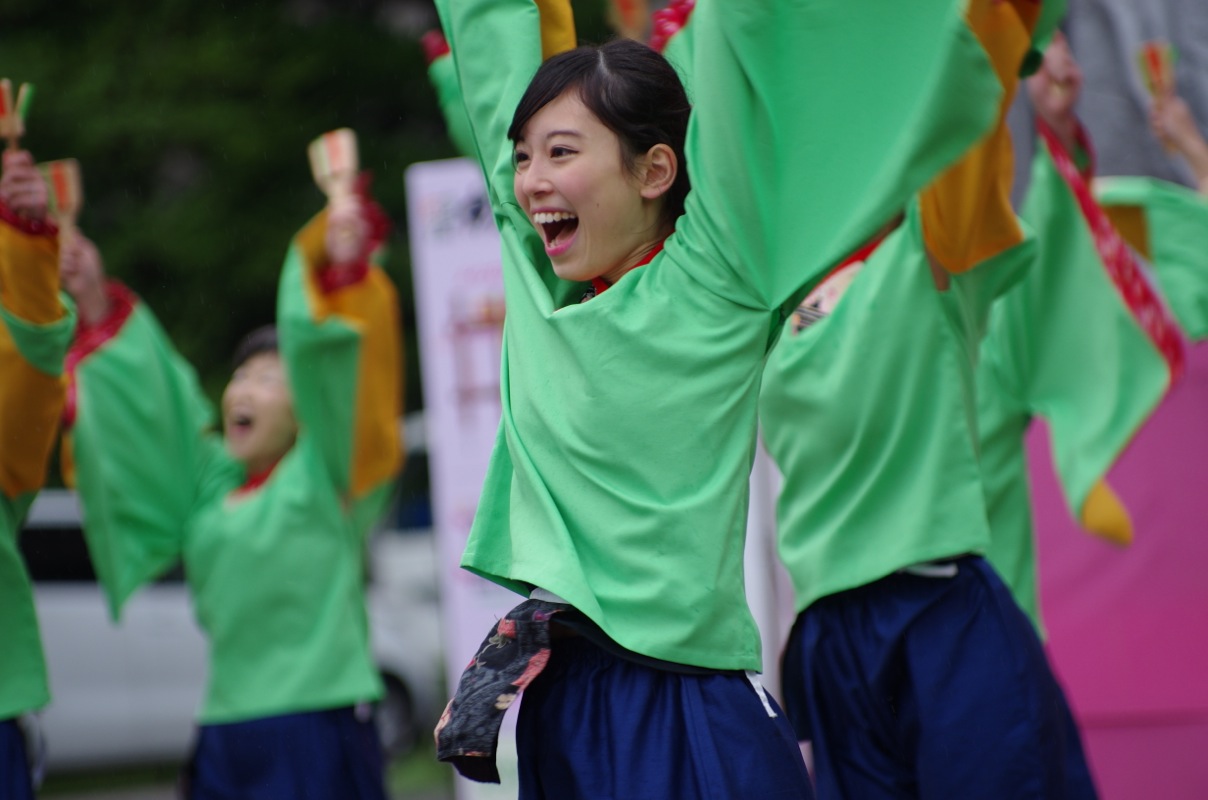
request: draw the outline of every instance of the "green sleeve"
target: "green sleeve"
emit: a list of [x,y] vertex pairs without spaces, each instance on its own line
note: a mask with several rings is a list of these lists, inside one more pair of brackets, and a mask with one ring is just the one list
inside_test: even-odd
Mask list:
[[1033,48],[1042,59],[1043,52],[1051,41],[1053,35],[1066,15],[1067,5],[1066,0],[1044,0],[1040,3],[1041,7],[1039,17],[1033,35]]
[[1037,264],[995,307],[996,346],[1018,377],[1014,380],[1029,410],[1049,422],[1056,468],[1072,515],[1079,520],[1091,488],[1102,478],[1170,386],[1170,368],[1126,301],[1099,254],[1089,227],[1074,197],[1042,145],[1037,157],[1029,192],[1020,213],[1036,228],[1039,244]]
[[1032,525],[1025,439],[1031,417],[1017,387],[1011,383],[1019,378],[1017,372],[999,360],[994,326],[984,343],[977,373],[979,459],[992,538],[986,556],[1007,585],[1016,601],[1043,636],[1036,579],[1035,545]]
[[1147,251],[1144,255],[1149,259],[1162,292],[1183,329],[1192,340],[1208,339],[1208,199],[1183,186],[1147,177],[1115,177],[1096,180],[1094,187],[1098,200],[1110,214],[1117,208],[1137,208],[1143,216]]
[[[541,239],[514,198],[512,147],[507,135],[514,112],[528,84],[542,62],[542,10],[534,0],[437,0],[437,7],[451,51],[473,142],[472,154],[484,170],[489,198],[498,220],[505,217],[510,224],[504,247],[523,254],[524,265],[517,283],[529,284],[534,277],[553,299],[553,308],[577,301],[583,293],[583,285],[562,280],[553,273]],[[509,295],[509,314],[526,314]],[[566,0],[549,0],[545,6],[567,5]],[[512,268],[512,259],[504,257],[505,276]]]
[[65,311],[60,319],[44,324],[29,323],[0,306],[0,316],[22,357],[34,368],[48,375],[56,376],[61,374],[64,357],[75,329],[76,317],[74,303],[65,295],[61,295],[60,300]]
[[687,155],[693,186],[679,230],[702,267],[700,278],[718,292],[729,283],[740,302],[768,309],[794,304],[817,279],[905,207],[911,195],[962,154],[993,124],[1002,89],[984,52],[962,17],[962,3],[940,0],[906,4],[891,1],[854,3],[839,0],[763,0],[743,3],[702,3],[693,14],[695,106],[688,134]]
[[436,91],[439,105],[446,124],[448,135],[461,155],[472,156],[475,152],[474,144],[453,59],[449,54],[434,59],[428,70],[429,79]]
[[952,286],[963,295],[964,303],[958,305],[967,317],[963,326],[968,336],[968,341],[975,347],[985,337],[995,302],[1008,293],[1031,272],[1038,257],[1039,244],[1031,225],[1021,219],[1017,222],[1024,237],[1020,242],[996,253],[977,264],[975,268],[962,273],[949,275]]
[[530,80],[542,62],[540,10],[532,0],[437,0],[436,4],[451,51],[457,78],[461,88],[474,153],[483,167],[493,206],[514,205],[512,149],[506,134],[516,107]]
[[280,279],[277,312],[281,352],[290,384],[299,425],[298,446],[341,495],[352,502],[370,496],[397,474],[403,459],[398,423],[401,415],[401,343],[396,296],[393,285],[375,263],[355,265],[344,273],[326,264],[325,246],[326,214],[320,214],[299,233],[289,251]]
[[237,485],[242,473],[226,457],[217,436],[210,432],[215,418],[191,367],[180,357],[149,310],[139,301],[116,333],[77,363],[73,374],[77,403],[70,444],[76,483],[83,507],[85,533],[92,559],[115,619],[134,590],[160,575],[180,559],[184,534],[204,487],[212,484],[215,474],[226,473],[230,486]]

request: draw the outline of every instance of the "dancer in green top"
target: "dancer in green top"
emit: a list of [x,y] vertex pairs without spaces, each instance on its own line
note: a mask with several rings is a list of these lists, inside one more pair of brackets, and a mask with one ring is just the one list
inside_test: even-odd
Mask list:
[[115,619],[132,593],[182,560],[199,623],[210,644],[209,679],[199,716],[200,730],[189,778],[193,798],[384,798],[381,755],[368,704],[381,695],[381,683],[371,655],[364,597],[365,535],[380,512],[402,460],[398,431],[401,384],[397,304],[393,286],[375,261],[388,224],[367,195],[357,194],[334,204],[304,227],[291,244],[281,276],[276,329],[257,330],[241,345],[221,407],[222,438],[212,431],[214,416],[190,367],[179,356],[146,306],[119,283],[105,280],[97,249],[81,236],[63,255],[63,280],[81,308],[81,326],[71,353],[73,401],[68,408],[69,450],[81,499],[88,546]]
[[[978,375],[982,461],[993,539],[988,555],[1038,629],[1042,630],[1024,436],[1034,416],[1044,419],[1049,426],[1056,469],[1072,515],[1085,529],[1120,545],[1134,537],[1130,515],[1105,480],[1108,471],[1183,370],[1183,332],[1201,339],[1208,331],[1208,202],[1188,189],[1147,178],[1114,178],[1094,181],[1091,142],[1072,111],[1081,89],[1081,73],[1063,38],[1056,39],[1046,55],[1044,68],[1029,81],[1029,93],[1037,113],[1040,142],[1022,215],[1036,227],[1039,241],[1038,268],[996,304]],[[1127,249],[1126,241],[1154,267],[1153,274]]]
[[63,362],[75,321],[71,305],[61,299],[58,289],[58,228],[47,219],[47,189],[27,150],[6,150],[3,155],[3,172],[0,176],[0,643],[0,797],[4,800],[32,800],[34,795],[26,748],[16,718],[45,705],[51,699],[30,581],[17,545],[22,522],[38,490],[42,487],[64,400]]
[[1004,119],[1040,10],[1034,3],[970,3],[968,17],[994,59],[1005,91],[995,132],[911,203],[902,222],[845,261],[805,299],[768,360],[760,406],[765,442],[785,477],[777,508],[779,551],[794,584],[798,616],[786,648],[782,677],[787,710],[800,739],[812,742],[819,798],[1093,797],[1094,793],[1081,746],[1036,634],[983,556],[992,541],[980,472],[974,379],[977,351],[993,301],[1029,270],[1035,249],[1010,207],[1011,144]]
[[[804,796],[791,737],[741,673],[761,668],[758,634],[744,601],[742,555],[758,390],[764,359],[786,315],[827,269],[904,205],[907,198],[986,130],[994,116],[998,86],[982,49],[951,2],[857,5],[816,1],[703,4],[695,13],[694,100],[690,120],[685,96],[668,63],[638,44],[619,42],[555,56],[541,66],[537,42],[545,11],[527,0],[454,0],[438,3],[502,240],[508,314],[503,357],[501,430],[462,565],[534,599],[504,619],[466,674],[441,730],[441,756],[461,763],[488,753],[491,743],[475,739],[475,696],[489,709],[507,705],[517,688],[528,687],[519,722],[522,797]],[[496,658],[515,644],[523,670]],[[852,99],[859,98],[860,136],[851,136]],[[551,615],[554,633],[574,631],[547,648]]]

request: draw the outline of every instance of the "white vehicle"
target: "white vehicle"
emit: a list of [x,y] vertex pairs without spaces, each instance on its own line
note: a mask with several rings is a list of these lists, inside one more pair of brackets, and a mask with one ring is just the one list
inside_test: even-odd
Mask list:
[[[125,607],[120,625],[112,624],[83,541],[78,502],[73,492],[47,489],[39,495],[25,524],[19,544],[31,574],[51,684],[52,702],[40,716],[51,772],[106,765],[184,761],[194,737],[194,720],[206,679],[206,643],[196,623],[180,570],[139,591]],[[368,598],[373,653],[388,691],[377,712],[385,751],[391,756],[404,753],[434,724],[444,700],[434,561],[430,532],[383,531],[372,538]]]

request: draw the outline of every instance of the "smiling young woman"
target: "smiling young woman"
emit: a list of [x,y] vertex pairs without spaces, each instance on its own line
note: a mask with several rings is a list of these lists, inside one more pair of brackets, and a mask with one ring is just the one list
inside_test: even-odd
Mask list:
[[[791,731],[754,676],[762,667],[758,632],[745,601],[742,562],[760,373],[783,316],[834,262],[901,209],[909,195],[972,143],[992,121],[995,80],[983,53],[950,1],[858,4],[792,0],[702,4],[696,13],[695,106],[691,108],[674,68],[655,52],[628,41],[551,53],[549,23],[569,17],[568,4],[554,0],[441,0],[438,4],[501,235],[508,313],[503,360],[503,419],[462,566],[530,598],[501,620],[468,670],[438,730],[438,754],[475,779],[499,780],[493,762],[497,721],[519,690],[526,690],[518,724],[521,798],[809,797],[812,790]],[[808,71],[832,57],[863,66],[837,81]],[[861,97],[862,128],[856,153],[844,121],[852,96]],[[950,97],[988,97],[987,103],[952,104]]]
[[[514,142],[515,197],[541,235],[554,272],[564,280],[581,282],[599,279],[609,286],[644,259],[669,235],[682,211],[689,182],[682,149],[690,110],[687,98],[670,65],[646,46],[627,40],[618,40],[596,49],[578,49],[553,57],[535,77],[516,112],[508,136]],[[638,120],[643,110],[650,119]]]

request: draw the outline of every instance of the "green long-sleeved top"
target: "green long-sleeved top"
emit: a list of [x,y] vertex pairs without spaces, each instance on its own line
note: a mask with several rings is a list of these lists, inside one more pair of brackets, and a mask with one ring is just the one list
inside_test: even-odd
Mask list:
[[1005,117],[1033,33],[1036,5],[977,2],[968,8],[970,25],[985,44],[1004,88],[995,129],[922,192],[903,222],[871,251],[853,256],[853,263],[834,273],[806,302],[769,358],[759,407],[765,440],[785,479],[777,503],[777,548],[793,582],[798,612],[828,595],[865,585],[896,571],[923,562],[987,551],[991,537],[980,476],[974,378],[978,344],[985,331],[992,303],[1030,268],[1035,249],[1009,204],[1012,149]]
[[778,550],[793,583],[798,612],[827,595],[862,586],[912,564],[986,551],[991,538],[979,469],[974,376],[976,349],[993,299],[1028,269],[1035,247],[1030,239],[968,272],[951,276],[947,291],[936,291],[924,248],[921,216],[917,209],[864,261],[829,314],[795,334],[790,327],[768,359],[760,407],[765,442],[785,477],[777,506]]
[[537,585],[577,606],[622,646],[654,658],[711,668],[760,669],[759,636],[744,599],[742,556],[761,367],[787,313],[826,269],[903,207],[908,197],[987,129],[994,116],[997,85],[985,56],[952,2],[899,3],[791,2],[701,3],[694,15],[694,110],[688,133],[687,162],[693,185],[684,213],[661,253],[588,303],[574,305],[584,288],[555,278],[538,235],[515,200],[507,124],[539,61],[540,14],[530,0],[443,0],[438,3],[501,237],[507,308],[502,370],[502,422],[462,566],[524,594]]
[[[1162,247],[1158,282],[1126,252],[1122,239],[1092,197],[1088,175],[1075,168],[1075,154],[1066,153],[1055,137],[1042,135],[1021,215],[1035,226],[1039,243],[1037,268],[997,303],[983,348],[978,380],[983,469],[992,534],[989,558],[1038,629],[1042,631],[1025,443],[1027,429],[1037,416],[1049,424],[1056,472],[1072,514],[1084,527],[1120,544],[1132,540],[1129,514],[1105,482],[1107,472],[1160,401],[1181,369],[1181,334],[1161,289],[1179,293],[1167,296],[1191,326],[1202,325],[1208,258],[1185,239],[1171,242],[1170,233],[1196,231],[1201,244],[1208,247],[1208,205],[1161,192],[1157,198],[1153,245]],[[1125,183],[1117,196],[1119,203],[1139,201],[1138,185]],[[1089,142],[1080,133],[1081,143],[1089,156]]]
[[1162,294],[1183,330],[1193,341],[1208,338],[1208,198],[1183,186],[1147,177],[1096,178],[1092,185],[1096,199],[1123,237],[1151,266]]
[[181,559],[198,620],[209,642],[209,679],[199,717],[203,725],[346,705],[380,695],[380,681],[370,653],[364,598],[365,533],[381,507],[402,459],[397,426],[401,385],[397,304],[393,287],[379,268],[335,270],[324,263],[324,215],[302,230],[291,247],[281,276],[277,318],[281,351],[300,429],[296,442],[262,485],[246,491],[244,469],[228,455],[212,428],[213,416],[192,371],[171,346],[149,310],[130,294],[117,293],[111,319],[77,339],[74,378],[77,402],[71,442],[89,549],[115,618],[130,594]]
[[16,540],[26,513],[43,481],[64,401],[63,361],[76,322],[72,306],[58,294],[58,240],[56,227],[18,217],[0,203],[0,643],[0,721],[47,704],[50,696],[31,583]]

